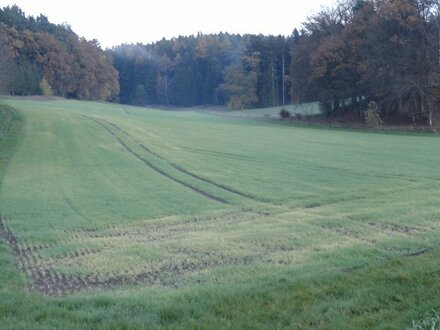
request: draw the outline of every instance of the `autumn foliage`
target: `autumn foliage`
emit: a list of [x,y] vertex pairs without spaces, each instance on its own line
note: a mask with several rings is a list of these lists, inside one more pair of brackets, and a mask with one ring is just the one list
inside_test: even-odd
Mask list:
[[291,36],[238,35],[225,33],[191,36],[182,36],[149,44],[123,45],[104,51],[96,40],[89,41],[79,37],[66,25],[52,25],[45,16],[28,17],[16,6],[3,8],[0,12],[0,93],[24,95],[41,94],[81,99],[117,100],[123,103],[142,105],[150,104],[172,106],[225,105],[232,109],[275,106],[289,103],[320,102],[325,113],[330,114],[347,113],[363,120],[369,104],[376,104],[384,118],[404,118],[415,123],[432,125],[439,112],[440,98],[440,0],[340,0],[336,6],[322,10],[308,19],[301,30],[294,30]]
[[225,105],[232,109],[239,109],[282,105],[290,99],[287,76],[290,68],[290,37],[253,35],[240,35],[224,33],[214,34],[200,33],[196,36],[181,36],[169,40],[163,39],[155,43],[122,45],[112,48],[109,52],[114,60],[114,64],[120,75],[120,102],[141,105],[148,104],[175,106]]
[[342,111],[364,112],[372,100],[387,114],[405,116],[416,122],[432,124],[432,116],[439,106],[440,75],[439,58],[439,2],[430,0],[359,0],[355,1],[342,1],[334,8],[327,9],[312,17],[305,23],[302,32],[295,31],[292,52],[292,101],[303,102],[319,99],[327,113]]
[[118,73],[96,40],[89,41],[79,37],[66,25],[59,25],[51,24],[46,17],[41,15],[36,18],[31,16],[27,17],[21,9],[16,6],[0,9],[0,53],[2,57],[0,64],[0,71],[7,72],[8,79],[0,85],[0,92],[4,94],[24,95],[41,94],[81,99],[90,99],[113,100],[117,98],[119,93]]

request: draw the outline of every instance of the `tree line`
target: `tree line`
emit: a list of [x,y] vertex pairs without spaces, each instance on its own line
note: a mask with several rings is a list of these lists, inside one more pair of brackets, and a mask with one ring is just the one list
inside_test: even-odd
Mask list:
[[107,55],[100,47],[96,40],[88,41],[77,36],[68,25],[57,25],[50,23],[46,17],[42,15],[35,18],[31,16],[27,17],[23,11],[17,6],[11,6],[0,9],[0,94],[31,95],[39,94],[60,96],[69,98],[86,99],[117,100],[119,92],[118,74]]
[[432,125],[433,115],[438,112],[440,89],[440,6],[438,0],[341,0],[334,7],[325,8],[307,19],[300,30],[295,29],[291,36],[233,35],[228,34],[202,35],[176,38],[146,45],[122,45],[109,51],[120,74],[121,102],[140,104],[161,104],[181,106],[208,104],[226,104],[231,108],[237,109],[319,101],[325,113],[334,114],[350,112],[362,118],[370,103],[385,116],[392,116]]
[[427,0],[356,0],[339,2],[337,6],[326,9],[308,19],[301,31],[294,31],[293,38],[291,71],[292,97],[294,102],[303,102],[319,100],[327,113],[350,111],[360,114],[373,102],[384,115],[404,116],[415,122],[427,123],[432,125],[433,115],[439,109],[440,83],[440,56],[439,1]]
[[120,75],[120,101],[124,103],[182,106],[211,105],[227,105],[231,108],[238,109],[279,105],[289,101],[290,95],[288,76],[290,68],[290,38],[247,34],[243,36],[224,33],[207,35],[200,33],[196,36],[180,37],[149,44],[122,45],[109,50],[114,64]]
[[45,16],[28,17],[16,6],[3,8],[0,12],[0,92],[11,92],[22,95],[43,93],[82,99],[104,99],[139,105],[192,106],[203,105],[226,105],[230,108],[237,109],[319,101],[327,114],[352,113],[362,117],[367,108],[380,110],[382,115],[401,116],[415,122],[432,123],[434,114],[438,113],[440,88],[440,0],[341,0],[335,6],[323,9],[306,20],[300,30],[294,30],[291,36],[240,35],[224,33],[179,37],[148,44],[125,44],[103,51],[97,41],[88,41],[79,37],[66,25],[50,24]]

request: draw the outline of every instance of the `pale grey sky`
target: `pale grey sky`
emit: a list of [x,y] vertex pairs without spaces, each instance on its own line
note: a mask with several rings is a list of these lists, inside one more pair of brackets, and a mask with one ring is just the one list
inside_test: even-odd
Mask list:
[[244,33],[281,35],[290,35],[294,28],[299,28],[306,17],[318,11],[323,6],[328,6],[334,4],[335,0],[307,0],[303,1],[287,0],[224,0],[220,1],[198,0],[158,0],[148,1],[134,0],[112,1],[74,0],[0,0],[0,7],[16,4],[24,10],[26,14],[36,16],[41,13],[46,16],[54,23],[60,23],[67,22],[77,34],[88,39],[98,39],[104,48],[123,43],[134,43],[138,42],[147,43],[159,40],[163,37],[170,38],[185,35],[197,34],[198,32],[209,33],[227,32],[244,34]]

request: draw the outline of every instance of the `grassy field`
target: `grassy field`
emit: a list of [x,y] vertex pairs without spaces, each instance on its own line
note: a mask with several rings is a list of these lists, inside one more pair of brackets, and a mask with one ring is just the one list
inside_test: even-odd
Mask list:
[[36,101],[15,99],[2,101],[0,113],[0,329],[51,328],[189,328],[406,329],[427,313],[440,307],[440,199],[438,163],[440,159],[440,139],[434,135],[393,133],[387,134],[307,127],[252,118],[221,117],[199,112],[173,112],[100,103],[68,101]]
[[263,108],[243,110],[238,110],[217,111],[213,111],[214,114],[230,117],[246,118],[251,119],[266,119],[270,118],[275,119],[280,119],[279,113],[281,109],[285,109],[293,115],[297,114],[309,116],[317,115],[321,114],[320,106],[318,102],[310,103],[296,105],[290,105],[280,106],[268,108]]

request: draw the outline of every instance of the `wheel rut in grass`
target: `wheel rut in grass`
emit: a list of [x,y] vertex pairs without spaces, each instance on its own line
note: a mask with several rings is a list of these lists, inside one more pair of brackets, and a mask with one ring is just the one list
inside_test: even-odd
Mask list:
[[190,176],[196,179],[212,185],[225,191],[239,196],[259,202],[267,202],[254,196],[250,194],[244,193],[232,188],[226,186],[203,177],[192,172],[170,161],[164,157],[153,151],[149,148],[142,144],[134,140],[132,136],[123,129],[117,125],[109,121],[103,119],[101,120],[112,126],[126,135],[129,139],[135,143],[142,149],[151,155],[164,161],[172,167],[178,171],[182,173]]
[[[364,225],[363,227],[355,229],[351,225],[343,226],[339,226],[325,225],[317,223],[310,223],[314,226],[322,231],[331,232],[345,238],[361,244],[365,244],[392,255],[404,257],[415,257],[426,253],[430,251],[431,247],[424,247],[419,245],[418,241],[421,236],[417,237],[414,233],[421,234],[426,231],[422,228],[418,228],[393,224],[382,224],[370,222]],[[393,243],[395,239],[398,241],[405,239],[406,244],[395,245]],[[369,231],[367,227],[374,228],[373,232]],[[381,235],[386,235],[387,239],[380,238]]]
[[200,176],[189,171],[174,163],[170,162],[164,158],[153,152],[142,144],[138,145],[146,151],[155,156],[166,161],[173,167],[177,170],[194,178],[204,182],[208,183],[226,191],[240,196],[260,202],[264,202],[263,201],[258,199],[254,196],[244,193],[241,192],[226,186]]
[[46,294],[54,295],[64,288],[63,284],[61,284],[60,277],[54,270],[52,267],[39,267],[38,262],[41,258],[38,248],[29,246],[18,240],[7,224],[7,220],[0,215],[0,236],[6,241],[17,261],[17,266],[26,276],[29,282],[30,288]]
[[[68,233],[74,237],[73,242],[79,243],[86,240],[92,243],[105,238],[121,238],[116,242],[111,243],[105,248],[77,248],[67,253],[55,254],[46,252],[65,246],[63,241],[52,244],[32,245],[18,238],[9,227],[8,221],[0,216],[0,238],[4,239],[12,251],[19,269],[24,273],[28,280],[28,289],[37,291],[45,295],[54,296],[62,296],[85,290],[98,289],[110,289],[125,286],[160,286],[175,288],[180,286],[185,277],[219,267],[243,266],[250,266],[256,264],[271,264],[277,262],[267,257],[265,251],[249,251],[240,255],[233,255],[226,253],[220,249],[208,250],[168,244],[189,230],[185,224],[159,224],[152,226],[147,225],[140,231],[136,228],[128,228],[122,227],[114,229],[114,235],[99,235],[100,229],[69,231]],[[162,249],[171,257],[165,257],[155,263],[140,265],[133,263],[112,271],[97,267],[86,268],[81,272],[75,271],[80,264],[89,258],[97,261],[107,250],[111,253],[120,249],[120,244],[130,244],[138,239],[144,243],[154,241],[165,242]],[[232,226],[236,221],[238,214],[230,213],[206,218],[207,223],[230,221]],[[196,225],[204,219],[195,219],[192,223]],[[145,238],[145,233],[151,234]],[[71,267],[72,271],[65,272]]]
[[122,108],[127,115],[131,115],[131,114],[128,109],[124,106],[122,106]]
[[[104,290],[127,286],[153,287],[158,286],[173,288],[181,287],[187,280],[194,284],[203,282],[203,274],[210,272],[215,275],[218,269],[234,267],[265,267],[269,269],[296,265],[297,256],[310,253],[310,249],[302,245],[290,244],[296,238],[287,233],[278,239],[265,241],[249,239],[237,240],[232,238],[219,245],[180,243],[181,239],[187,237],[200,237],[205,233],[220,233],[253,223],[255,219],[285,216],[281,214],[264,214],[254,211],[231,211],[225,213],[194,216],[181,219],[157,219],[130,226],[113,226],[79,228],[63,231],[65,238],[54,243],[46,244],[26,242],[15,235],[5,217],[0,217],[0,238],[4,239],[15,257],[18,268],[25,274],[29,283],[28,288],[50,296],[63,296],[86,290]],[[380,241],[370,239],[348,228],[321,228],[356,241],[367,243],[376,249],[382,249],[390,253],[389,256],[416,257],[429,252],[432,248],[413,247],[406,250],[383,249]],[[115,262],[115,257],[127,256],[132,246],[147,250],[151,249],[161,251],[161,258],[148,261],[123,261],[119,266],[106,268]],[[358,266],[341,268],[342,272],[352,272],[362,268],[363,263],[360,259]],[[331,237],[321,243],[325,249],[335,239]]]
[[232,203],[224,199],[209,193],[201,189],[172,176],[161,169],[143,157],[131,148],[110,129],[97,119],[85,116],[87,118],[92,120],[98,124],[111,134],[126,150],[136,158],[141,161],[147,166],[158,173],[167,178],[205,197],[220,203],[228,205]]
[[375,221],[369,221],[367,224],[372,227],[382,231],[385,232],[392,232],[405,234],[409,235],[413,235],[424,231],[423,229],[412,226],[404,225],[393,223],[386,223]]

